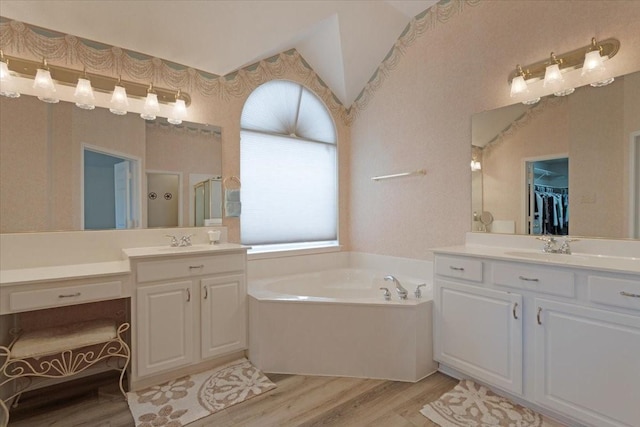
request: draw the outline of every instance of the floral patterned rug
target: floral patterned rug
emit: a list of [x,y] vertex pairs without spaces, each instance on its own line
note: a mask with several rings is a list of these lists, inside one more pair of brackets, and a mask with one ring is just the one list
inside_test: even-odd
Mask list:
[[470,426],[487,427],[499,426],[512,427],[545,427],[559,424],[549,423],[539,414],[527,408],[516,404],[505,398],[495,394],[485,387],[476,384],[469,380],[462,380],[453,390],[443,395],[437,400],[424,406],[420,412],[432,421],[442,427],[466,427]]
[[180,427],[263,393],[276,387],[263,373],[256,368],[246,359],[241,359],[211,370],[184,377],[136,392],[127,393],[129,407],[137,427]]

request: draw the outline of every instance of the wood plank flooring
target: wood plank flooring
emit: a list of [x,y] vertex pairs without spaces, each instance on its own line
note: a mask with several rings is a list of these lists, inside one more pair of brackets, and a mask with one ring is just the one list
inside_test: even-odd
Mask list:
[[[272,374],[266,374],[277,385],[276,389],[188,425],[190,427],[232,427],[343,426],[353,427],[364,426],[402,427],[436,426],[418,412],[425,404],[434,400],[457,385],[457,381],[439,372],[417,383],[409,383],[380,380]],[[117,387],[117,377],[109,374],[67,383],[43,390],[23,395],[18,408],[12,409],[9,427],[69,426],[88,427],[131,427],[135,425],[126,402]]]

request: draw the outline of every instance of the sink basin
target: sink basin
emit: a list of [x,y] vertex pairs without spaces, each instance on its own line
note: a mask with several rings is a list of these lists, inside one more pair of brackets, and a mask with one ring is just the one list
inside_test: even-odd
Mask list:
[[516,251],[505,252],[505,255],[513,256],[517,257],[530,259],[539,261],[558,262],[586,261],[593,257],[582,255],[570,254],[550,253],[538,252]]

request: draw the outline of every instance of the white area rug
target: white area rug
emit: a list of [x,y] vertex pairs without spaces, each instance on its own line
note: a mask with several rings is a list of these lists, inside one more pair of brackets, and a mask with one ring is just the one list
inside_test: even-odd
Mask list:
[[138,427],[180,427],[263,393],[276,387],[263,373],[256,368],[246,359],[241,359],[211,370],[181,378],[156,386],[136,392],[127,393],[127,398],[130,410]]
[[527,408],[516,404],[505,398],[495,394],[485,387],[476,384],[469,380],[462,380],[453,390],[443,395],[437,400],[424,406],[420,412],[435,423],[443,427],[468,427],[472,426],[483,427],[545,427],[558,424],[550,424],[539,414]]

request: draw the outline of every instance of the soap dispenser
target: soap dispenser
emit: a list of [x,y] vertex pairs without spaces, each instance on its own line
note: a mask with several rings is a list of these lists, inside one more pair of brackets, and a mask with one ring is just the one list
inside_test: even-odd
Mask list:
[[208,233],[209,243],[212,245],[216,243],[220,240],[221,231],[219,230],[209,230]]

